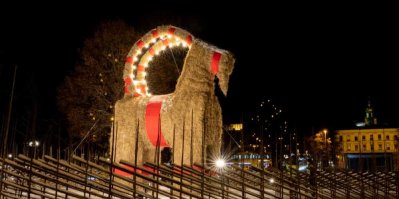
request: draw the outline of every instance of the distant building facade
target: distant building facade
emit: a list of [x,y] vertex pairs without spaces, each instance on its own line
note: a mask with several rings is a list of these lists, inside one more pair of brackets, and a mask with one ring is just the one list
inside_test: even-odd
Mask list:
[[338,130],[336,133],[336,140],[338,153],[337,158],[339,167],[348,169],[365,171],[370,170],[398,170],[398,144],[399,128],[358,128],[360,129]]
[[364,126],[358,126],[358,128],[353,129],[337,130],[335,135],[337,167],[359,171],[394,170],[399,170],[399,158],[398,160],[399,151],[398,147],[399,141],[399,128],[382,128],[377,125],[377,120],[373,114],[373,110],[369,101],[368,106],[366,109],[366,114]]

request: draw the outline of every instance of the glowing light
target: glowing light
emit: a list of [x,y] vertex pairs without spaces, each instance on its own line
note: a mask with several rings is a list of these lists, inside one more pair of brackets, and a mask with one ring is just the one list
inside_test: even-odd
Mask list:
[[225,160],[221,159],[218,159],[218,161],[217,159],[215,163],[216,167],[220,168],[224,168],[226,165]]
[[274,178],[272,178],[268,181],[271,183],[274,183],[275,182]]
[[39,141],[35,140],[37,141],[31,141],[27,144],[31,147],[35,147],[39,146],[40,142],[39,144]]
[[300,168],[297,170],[301,171],[305,171],[306,170],[308,166],[307,165],[303,165],[298,167]]

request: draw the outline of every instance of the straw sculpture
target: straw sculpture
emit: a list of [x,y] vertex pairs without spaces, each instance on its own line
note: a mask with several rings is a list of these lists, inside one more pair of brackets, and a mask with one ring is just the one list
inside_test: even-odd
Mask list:
[[[216,156],[220,153],[222,132],[222,115],[221,108],[215,93],[215,76],[217,77],[221,91],[226,95],[228,88],[229,77],[232,72],[235,59],[230,52],[218,48],[196,38],[183,29],[171,26],[160,26],[143,36],[132,48],[127,56],[123,78],[125,83],[125,97],[117,102],[115,106],[115,135],[110,138],[111,146],[115,146],[113,153],[115,161],[126,160],[130,162],[135,162],[135,157],[137,153],[137,165],[141,165],[145,162],[153,162],[157,160],[156,151],[157,147],[173,147],[173,163],[178,164],[184,164],[203,163],[205,157],[211,153]],[[145,68],[150,67],[151,60],[162,50],[175,46],[188,46],[189,50],[185,59],[182,72],[179,78],[174,92],[167,95],[151,96],[145,80]]]

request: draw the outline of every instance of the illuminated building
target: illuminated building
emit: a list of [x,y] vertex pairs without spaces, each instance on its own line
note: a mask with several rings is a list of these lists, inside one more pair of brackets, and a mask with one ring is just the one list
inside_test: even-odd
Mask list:
[[378,126],[376,118],[373,115],[373,110],[369,101],[368,106],[366,109],[365,125],[356,125],[358,128],[353,129],[341,130],[336,131],[336,152],[337,163],[339,167],[353,170],[362,171],[389,170],[398,170],[399,163],[398,156],[398,144],[399,128],[383,128]]

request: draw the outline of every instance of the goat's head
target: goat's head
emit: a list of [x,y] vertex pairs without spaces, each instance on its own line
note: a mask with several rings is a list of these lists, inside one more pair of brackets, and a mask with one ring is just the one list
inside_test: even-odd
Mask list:
[[219,48],[208,43],[202,41],[198,39],[195,39],[192,46],[190,50],[193,53],[189,53],[189,57],[192,54],[191,58],[202,63],[207,69],[207,70],[211,72],[212,76],[216,76],[218,79],[220,88],[224,95],[227,95],[228,88],[229,78],[233,70],[235,60],[230,52],[226,50],[219,49]]
[[[216,75],[219,81],[219,85],[221,90],[226,97],[228,89],[229,78],[233,70],[235,60],[233,56],[230,52],[226,51],[219,51],[219,52],[215,52],[212,58],[212,63],[210,64],[215,66],[211,66],[212,68],[212,72],[214,73],[216,72]],[[217,72],[214,67],[216,66],[214,62],[217,61],[218,58],[219,60]],[[220,53],[220,55],[216,54]]]

